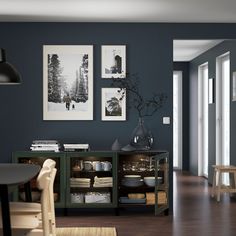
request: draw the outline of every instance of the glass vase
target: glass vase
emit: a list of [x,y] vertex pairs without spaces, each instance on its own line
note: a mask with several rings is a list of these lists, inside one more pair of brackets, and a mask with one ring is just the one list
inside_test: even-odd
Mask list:
[[153,142],[154,140],[150,130],[147,129],[144,124],[143,118],[139,118],[138,124],[136,128],[134,130],[132,134],[131,145],[137,149],[135,150],[150,150],[153,144]]

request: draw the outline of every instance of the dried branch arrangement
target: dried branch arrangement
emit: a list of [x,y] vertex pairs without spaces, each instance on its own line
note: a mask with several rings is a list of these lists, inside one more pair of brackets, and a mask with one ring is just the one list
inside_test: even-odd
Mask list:
[[[127,75],[127,77],[123,79],[121,79],[113,78],[111,86],[120,88],[120,93],[123,94],[125,89],[126,91],[129,104],[128,108],[132,107],[137,110],[138,114],[140,118],[154,115],[163,105],[167,99],[167,95],[163,93],[152,93],[151,97],[147,99],[142,96],[139,90],[139,76],[136,74],[130,74],[132,75]],[[123,96],[121,96],[122,100]]]

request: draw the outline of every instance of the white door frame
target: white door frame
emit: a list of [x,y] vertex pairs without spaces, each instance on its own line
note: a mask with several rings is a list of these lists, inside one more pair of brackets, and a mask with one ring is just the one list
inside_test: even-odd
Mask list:
[[209,77],[208,74],[206,79],[203,73],[206,66],[208,70],[208,62],[206,62],[198,66],[198,176],[203,176],[208,177],[208,171],[207,169],[207,174],[204,170],[204,161],[206,157],[207,159],[207,164],[208,162],[208,81]]
[[[228,90],[228,94],[225,94],[224,92],[226,84],[224,83],[230,83],[230,73],[229,76],[229,81],[226,82],[222,80],[222,62],[227,59],[230,59],[230,52],[228,52],[221,55],[216,58],[216,164],[231,164],[229,163],[225,163],[224,159],[228,157],[222,157],[224,156],[224,151],[225,145],[229,145],[230,145],[230,140],[228,144],[225,143],[226,138],[224,137],[224,133],[223,131],[225,123],[223,116],[224,112],[224,108],[225,109],[223,99],[229,99],[229,103],[230,101],[230,86],[229,84]],[[229,105],[229,118],[230,116],[230,103]],[[229,159],[230,156],[230,151],[228,150],[229,151],[228,156]],[[230,118],[228,122],[230,127]],[[229,135],[228,139],[229,138],[230,138],[230,133]]]
[[[180,170],[182,170],[182,160],[183,162],[182,153],[182,79],[183,75],[182,71],[173,71],[173,164],[173,166],[175,162],[178,165],[173,168]],[[176,93],[177,93],[175,97],[174,95],[175,89],[177,89]],[[178,111],[174,111],[175,107]],[[174,80],[177,78],[177,81]],[[176,102],[175,98],[176,99],[178,100]]]

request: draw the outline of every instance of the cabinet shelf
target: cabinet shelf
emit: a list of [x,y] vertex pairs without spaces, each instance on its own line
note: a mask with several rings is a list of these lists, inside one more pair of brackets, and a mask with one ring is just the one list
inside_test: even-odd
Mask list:
[[119,206],[122,207],[148,207],[153,208],[155,205],[156,204],[148,205],[145,203],[139,203],[141,204],[133,203],[119,203]]
[[98,173],[112,173],[112,169],[111,171],[99,171],[93,170],[89,171],[81,170],[73,170],[72,168],[72,172],[81,173],[93,173],[91,174]]
[[115,208],[116,206],[112,203],[70,203],[70,206],[68,207],[75,208]]
[[84,191],[88,191],[86,192],[91,191],[96,191],[100,190],[100,191],[104,190],[108,190],[109,188],[109,190],[113,188],[114,187],[70,187],[70,189],[82,191],[83,190]]

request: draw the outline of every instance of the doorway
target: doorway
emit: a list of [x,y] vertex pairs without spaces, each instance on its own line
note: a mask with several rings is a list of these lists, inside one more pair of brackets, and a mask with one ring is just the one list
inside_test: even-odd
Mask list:
[[182,71],[174,71],[173,74],[173,168],[175,169],[182,170]]
[[[192,174],[208,177],[211,182],[212,176],[212,165],[216,164],[216,156],[215,151],[216,147],[215,138],[216,140],[215,127],[215,102],[216,89],[209,91],[214,93],[214,102],[211,101],[209,106],[209,93],[208,89],[210,83],[215,89],[216,77],[216,73],[215,62],[217,54],[214,53],[209,56],[209,51],[214,50],[215,47],[219,48],[221,43],[225,43],[225,40],[173,40],[173,49],[174,71],[183,70],[183,83],[182,85],[183,89],[182,93],[183,99],[182,107],[183,113],[182,112],[183,117],[182,130],[183,134],[182,141],[182,170],[190,170]],[[173,111],[173,131],[175,123],[174,118],[175,115]],[[211,136],[209,139],[208,128],[210,127]],[[214,57],[209,62],[208,57]],[[175,161],[173,160],[174,167],[177,166]],[[201,83],[198,83],[199,77],[202,77],[200,79]],[[174,153],[175,151],[175,147],[172,148]],[[209,82],[213,80],[213,85]],[[173,85],[173,92],[174,90],[174,83]],[[197,134],[201,133],[200,136]]]
[[209,80],[208,71],[208,62],[207,62],[203,64],[201,64],[198,68],[198,176],[203,176],[207,178],[208,178],[208,78]]
[[[221,165],[230,165],[230,53],[228,52],[222,55],[221,55],[216,58],[216,164]],[[222,183],[229,186],[229,178],[228,174],[223,174]]]

